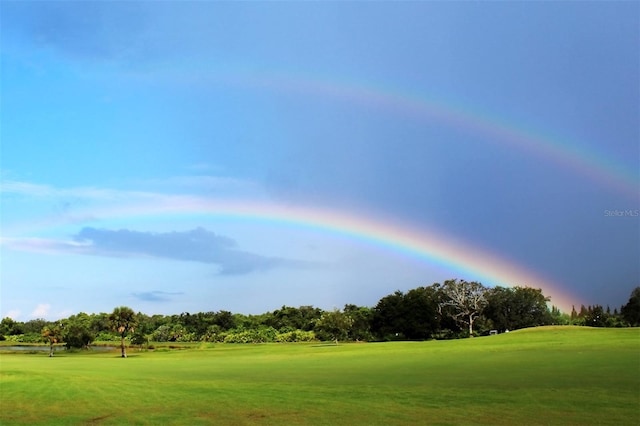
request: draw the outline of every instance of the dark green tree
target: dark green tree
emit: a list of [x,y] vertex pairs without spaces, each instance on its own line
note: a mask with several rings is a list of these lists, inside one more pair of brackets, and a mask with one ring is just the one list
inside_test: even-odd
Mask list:
[[136,313],[136,325],[135,329],[131,334],[131,344],[140,346],[141,348],[145,345],[149,346],[149,342],[151,335],[153,332],[151,317],[140,312]]
[[487,306],[485,307],[484,314],[486,318],[492,322],[494,328],[502,332],[506,330],[514,329],[514,320],[515,312],[512,312],[512,307],[513,289],[498,286],[488,290],[487,293]]
[[551,318],[551,324],[556,325],[568,325],[571,323],[571,319],[570,315],[562,312],[556,305],[552,306],[550,314]]
[[629,323],[629,325],[634,326],[640,326],[640,287],[636,287],[632,292],[628,301],[621,309],[621,315],[625,321]]
[[112,332],[111,327],[109,320],[109,313],[99,313],[90,315],[91,319],[91,328],[93,332],[97,335],[101,333],[108,333]]
[[438,303],[437,287],[432,286],[430,287],[420,287],[408,291],[404,297],[404,303],[405,327],[403,332],[408,339],[417,340],[430,339],[438,330],[439,326]]
[[398,291],[381,299],[373,310],[372,330],[381,340],[399,340],[403,339],[416,340],[422,340],[431,338],[440,331],[440,325],[441,317],[438,309],[441,296],[439,283],[428,287],[420,287],[410,290],[406,294]]
[[140,346],[141,349],[144,345],[149,345],[149,335],[145,334],[141,331],[138,329],[136,329],[131,336],[131,344]]
[[398,290],[392,294],[382,297],[373,309],[372,330],[381,340],[395,340],[405,339],[406,321],[404,315],[405,311],[404,294]]
[[352,304],[347,304],[342,311],[351,318],[353,322],[352,326],[351,326],[349,338],[355,341],[369,341],[373,339],[371,330],[371,326],[373,315],[373,310],[368,307],[357,306]]
[[221,310],[213,314],[213,319],[212,323],[207,326],[206,331],[210,325],[216,325],[220,327],[220,329],[224,331],[232,329],[236,327],[236,318],[230,311]]
[[606,327],[608,321],[609,315],[605,311],[601,305],[589,306],[588,311],[584,319],[584,325],[594,327]]
[[27,334],[39,334],[42,330],[49,322],[44,319],[40,318],[36,318],[25,322],[22,327],[23,333]]
[[337,346],[338,341],[346,339],[353,323],[353,320],[347,315],[335,308],[333,311],[324,312],[316,323],[315,328],[316,333],[320,336],[326,336],[335,341]]
[[272,327],[282,332],[286,332],[299,329],[300,330],[309,331],[314,329],[315,322],[319,319],[322,314],[322,310],[311,306],[301,306],[298,308],[286,306],[282,306],[282,308],[274,311],[265,319],[265,325]]
[[[495,328],[502,331],[519,329],[529,327],[552,324],[554,319],[547,305],[549,298],[544,296],[541,289],[535,289],[528,287],[516,287],[510,288],[496,287],[488,290],[486,295],[487,301],[487,305],[483,312],[484,316],[492,322]],[[559,322],[561,317],[560,311],[556,309],[556,315]]]
[[7,336],[12,335],[23,334],[24,332],[22,323],[16,321],[9,317],[4,317],[0,322],[0,335]]
[[585,318],[588,313],[588,308],[584,305],[582,304],[580,308],[580,310],[578,314],[578,318]]
[[63,327],[62,325],[63,340],[68,348],[74,348],[85,349],[89,346],[96,336],[91,327],[91,319],[88,314],[82,312],[71,316],[65,320],[62,321]]

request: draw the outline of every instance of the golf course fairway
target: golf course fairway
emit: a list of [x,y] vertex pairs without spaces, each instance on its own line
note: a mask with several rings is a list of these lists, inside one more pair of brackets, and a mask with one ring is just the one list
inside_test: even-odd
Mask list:
[[640,424],[640,329],[600,329],[584,327],[538,327],[494,336],[446,341],[325,344],[200,344],[188,349],[160,349],[145,352],[130,347],[128,359],[120,358],[119,351],[60,351],[51,359],[45,353],[0,353],[0,425],[24,424],[185,425],[209,424],[222,425],[294,425],[298,424],[357,425],[469,424],[506,425],[577,425],[596,424],[627,425]]

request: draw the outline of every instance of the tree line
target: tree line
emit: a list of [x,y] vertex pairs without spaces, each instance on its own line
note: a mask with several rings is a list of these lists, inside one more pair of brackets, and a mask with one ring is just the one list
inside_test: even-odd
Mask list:
[[19,322],[7,317],[0,321],[0,340],[35,343],[44,341],[51,345],[63,343],[69,348],[85,348],[94,342],[119,342],[125,357],[125,342],[148,347],[155,342],[194,342],[245,343],[320,341],[376,341],[446,339],[468,337],[544,325],[579,325],[599,327],[615,327],[640,326],[640,287],[633,289],[628,303],[612,311],[599,305],[574,307],[569,315],[553,306],[549,307],[550,300],[541,290],[528,287],[485,287],[480,283],[461,280],[449,280],[441,284],[415,288],[405,292],[397,291],[381,298],[373,308],[348,304],[344,308],[325,311],[314,306],[282,307],[273,311],[257,315],[245,315],[222,310],[215,312],[182,313],[175,315],[149,315],[124,307],[115,308],[112,313],[87,314],[82,312],[58,321],[48,321],[41,319]]

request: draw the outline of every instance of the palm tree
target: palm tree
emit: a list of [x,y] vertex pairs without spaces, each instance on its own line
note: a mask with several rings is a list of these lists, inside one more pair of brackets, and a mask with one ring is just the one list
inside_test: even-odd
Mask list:
[[53,325],[49,326],[45,326],[42,330],[41,334],[44,341],[50,344],[50,348],[49,357],[53,357],[54,353],[54,344],[62,341],[62,330],[60,325]]
[[126,359],[125,337],[129,332],[133,332],[136,325],[136,316],[133,310],[128,307],[122,306],[114,309],[113,313],[109,317],[112,328],[120,334],[121,338],[121,356]]

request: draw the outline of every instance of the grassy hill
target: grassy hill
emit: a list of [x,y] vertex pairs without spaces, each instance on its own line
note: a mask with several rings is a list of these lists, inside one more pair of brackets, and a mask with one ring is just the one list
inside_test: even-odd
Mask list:
[[598,329],[582,327],[539,327],[496,336],[450,341],[406,342],[330,345],[318,344],[202,345],[192,349],[145,352],[130,351],[130,358],[120,359],[117,352],[61,353],[50,359],[44,354],[0,354],[0,424],[19,424],[254,424],[453,424],[562,424],[640,424],[640,329]]

